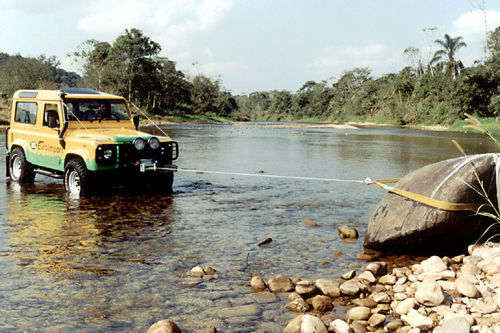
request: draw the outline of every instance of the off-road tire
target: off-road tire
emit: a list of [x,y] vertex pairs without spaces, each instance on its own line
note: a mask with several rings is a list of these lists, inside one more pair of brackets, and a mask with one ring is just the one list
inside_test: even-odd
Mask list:
[[23,149],[17,147],[12,150],[10,154],[9,163],[9,175],[11,180],[17,182],[21,184],[29,183],[33,183],[35,178],[35,174],[34,169],[32,164],[27,161]]
[[66,163],[64,174],[64,186],[67,193],[74,195],[88,195],[92,193],[94,186],[94,180],[93,173],[88,170],[83,160],[79,159],[72,159]]

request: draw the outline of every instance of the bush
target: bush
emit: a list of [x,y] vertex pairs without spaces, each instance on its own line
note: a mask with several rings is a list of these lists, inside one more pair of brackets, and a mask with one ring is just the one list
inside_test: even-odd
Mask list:
[[495,95],[491,97],[490,102],[488,106],[489,109],[491,114],[496,117],[498,117],[500,114],[500,95]]

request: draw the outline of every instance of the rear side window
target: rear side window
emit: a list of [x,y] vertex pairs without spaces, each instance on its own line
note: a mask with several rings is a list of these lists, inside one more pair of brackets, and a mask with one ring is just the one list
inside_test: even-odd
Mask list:
[[16,105],[15,118],[15,122],[30,124],[35,124],[36,122],[37,108],[37,103],[33,102],[17,102]]

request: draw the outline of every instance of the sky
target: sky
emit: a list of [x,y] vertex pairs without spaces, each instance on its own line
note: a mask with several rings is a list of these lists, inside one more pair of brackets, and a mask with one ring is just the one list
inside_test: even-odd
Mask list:
[[415,64],[415,59],[404,53],[408,47],[418,48],[421,59],[428,62],[436,48],[435,39],[443,39],[445,32],[454,37],[461,36],[468,47],[458,50],[457,57],[468,67],[485,58],[486,32],[500,26],[500,0],[214,0],[0,0],[0,52],[22,55],[26,57],[55,56],[64,69],[81,73],[81,66],[67,55],[79,50],[84,41],[94,39],[111,43],[127,29],[136,28],[162,46],[161,55],[175,62],[179,70],[192,77],[198,74],[221,80],[222,87],[234,94],[248,94],[255,91],[284,90],[295,92],[307,81],[327,81],[329,85],[339,79],[344,72],[359,67],[369,67],[374,77],[399,71],[406,66]]

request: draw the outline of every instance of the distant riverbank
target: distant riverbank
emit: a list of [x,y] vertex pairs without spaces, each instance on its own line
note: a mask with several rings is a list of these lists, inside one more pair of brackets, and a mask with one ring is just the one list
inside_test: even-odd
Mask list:
[[[452,124],[448,126],[437,124],[433,125],[429,124],[402,125],[384,122],[382,123],[371,120],[358,120],[342,122],[338,122],[324,121],[317,118],[297,119],[295,120],[287,119],[287,121],[277,121],[265,119],[253,121],[245,121],[223,117],[207,115],[162,116],[145,116],[144,113],[141,117],[141,125],[147,127],[156,125],[160,126],[176,124],[198,124],[202,123],[215,124],[236,124],[240,125],[245,124],[258,124],[262,126],[285,127],[331,128],[346,129],[353,129],[361,127],[379,127],[410,128],[435,131],[474,132],[474,130],[464,129],[463,126],[467,124],[464,120],[456,121]],[[496,135],[500,135],[500,124],[496,118],[479,118],[484,128]],[[0,128],[5,128],[9,125],[10,119],[10,109],[6,103],[0,103]]]

